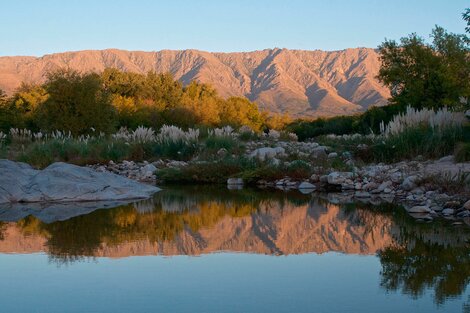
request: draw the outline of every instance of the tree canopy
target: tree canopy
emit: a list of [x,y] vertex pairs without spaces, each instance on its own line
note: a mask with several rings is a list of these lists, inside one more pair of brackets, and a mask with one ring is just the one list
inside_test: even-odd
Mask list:
[[468,106],[468,101],[470,94],[470,48],[467,36],[448,32],[437,25],[431,33],[432,42],[428,43],[422,38],[414,33],[406,37],[401,38],[399,43],[394,40],[387,40],[379,46],[380,59],[382,64],[378,76],[380,81],[391,89],[391,104],[397,104],[404,107],[409,105],[416,108],[438,108],[444,106],[450,106],[456,108],[460,106]]
[[139,126],[159,128],[164,124],[170,124],[182,127],[204,126],[209,127],[230,125],[234,127],[248,126],[254,130],[260,130],[265,125],[270,124],[271,117],[260,112],[256,104],[242,97],[221,98],[211,85],[194,81],[185,86],[169,73],[157,73],[152,71],[145,74],[126,72],[113,68],[103,70],[102,74],[88,73],[84,74],[69,70],[60,70],[49,74],[45,83],[41,85],[24,84],[9,98],[2,92],[0,99],[0,130],[7,131],[13,127],[50,131],[57,130],[70,131],[74,134],[83,134],[95,131],[108,133],[122,126],[134,129]]

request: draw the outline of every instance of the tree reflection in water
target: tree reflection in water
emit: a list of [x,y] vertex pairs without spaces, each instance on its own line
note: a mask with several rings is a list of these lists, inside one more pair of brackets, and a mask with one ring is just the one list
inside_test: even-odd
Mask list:
[[[463,295],[468,284],[470,276],[470,262],[469,233],[466,228],[452,228],[444,223],[418,224],[395,206],[391,205],[372,206],[358,203],[336,206],[317,195],[313,197],[297,193],[269,192],[245,190],[235,191],[219,191],[202,187],[171,189],[157,194],[153,200],[111,209],[97,210],[89,214],[47,224],[32,216],[20,220],[15,224],[25,236],[35,235],[45,238],[47,252],[53,261],[61,264],[94,257],[105,248],[116,247],[125,243],[136,243],[144,241],[161,247],[182,240],[182,233],[189,234],[201,249],[195,252],[191,250],[177,250],[176,253],[211,253],[210,242],[203,242],[210,229],[223,230],[225,226],[231,234],[214,233],[212,239],[226,236],[225,249],[231,250],[227,242],[240,250],[240,241],[246,240],[251,242],[241,243],[245,252],[279,254],[336,251],[347,253],[377,254],[382,266],[381,277],[381,286],[390,291],[398,291],[418,298],[429,288],[434,290],[434,298],[437,304],[441,304],[448,298]],[[0,222],[0,240],[2,240],[7,223]],[[357,244],[356,250],[346,250],[353,242]],[[470,313],[470,304],[463,309]]]

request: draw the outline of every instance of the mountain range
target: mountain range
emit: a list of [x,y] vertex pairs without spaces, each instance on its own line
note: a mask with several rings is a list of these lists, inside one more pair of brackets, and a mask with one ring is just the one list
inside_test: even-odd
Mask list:
[[84,72],[100,72],[107,68],[117,68],[124,71],[143,73],[150,71],[163,72],[170,72],[185,85],[194,80],[213,85],[222,97],[244,96],[257,103],[262,110],[275,113],[286,113],[294,117],[310,117],[344,115],[363,111],[372,106],[386,105],[389,94],[388,89],[376,80],[380,65],[377,51],[370,48],[357,48],[338,51],[313,51],[280,49],[276,48],[250,52],[219,53],[194,50],[164,50],[155,52],[129,51],[113,49],[56,53],[40,57],[22,56],[0,57],[0,88],[10,95],[22,82],[31,83],[40,83],[44,81],[47,73],[62,68],[68,68]]

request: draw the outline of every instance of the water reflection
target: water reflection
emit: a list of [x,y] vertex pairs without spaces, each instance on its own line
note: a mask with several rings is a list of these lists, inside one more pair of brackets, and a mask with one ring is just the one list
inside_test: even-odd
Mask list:
[[[374,206],[367,204],[332,204],[327,198],[291,193],[242,190],[234,191],[218,191],[202,187],[180,189],[169,189],[157,194],[154,199],[120,206],[110,209],[99,209],[76,216],[73,209],[69,209],[71,217],[64,220],[63,213],[56,215],[48,214],[46,219],[39,210],[13,221],[10,214],[7,222],[0,222],[0,253],[21,253],[46,252],[55,263],[68,263],[91,257],[124,257],[134,255],[199,255],[219,251],[226,251],[278,255],[332,252],[377,255],[382,265],[381,286],[387,290],[398,291],[418,298],[429,288],[433,289],[436,303],[442,303],[448,298],[463,295],[470,277],[470,254],[469,243],[470,235],[466,228],[453,228],[443,223],[417,224],[404,213],[389,204]],[[76,208],[82,213],[84,208]]]

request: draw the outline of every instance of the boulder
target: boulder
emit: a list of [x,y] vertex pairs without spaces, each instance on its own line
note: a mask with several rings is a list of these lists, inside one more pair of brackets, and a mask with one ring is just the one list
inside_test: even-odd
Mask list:
[[444,209],[440,212],[444,215],[453,215],[455,211],[455,210],[451,208],[446,208]]
[[366,198],[370,197],[370,193],[362,191],[356,191],[355,193],[355,197],[360,198]]
[[263,147],[261,148],[256,149],[249,155],[251,156],[249,157],[256,158],[261,161],[265,161],[276,157],[277,156],[281,156],[285,155],[285,149],[281,147],[277,147],[273,148],[269,147]]
[[388,188],[389,190],[390,188],[393,184],[391,181],[384,181],[386,182],[382,182],[377,188],[378,191],[380,192],[384,192],[384,190]]
[[142,184],[118,175],[106,172],[98,172],[90,168],[63,163],[55,163],[42,170],[36,170],[24,163],[18,163],[7,160],[0,160],[0,199],[0,203],[33,202],[69,202],[92,201],[114,201],[132,199],[141,199],[148,198],[160,189],[154,186]]
[[230,186],[239,186],[244,184],[242,183],[244,183],[242,178],[229,178],[227,181],[227,185]]
[[142,179],[143,178],[148,178],[152,177],[157,170],[157,168],[152,164],[148,164],[141,168]]
[[408,213],[427,213],[431,212],[430,208],[427,206],[414,206],[408,209],[407,208]]
[[326,152],[327,148],[324,146],[320,146],[313,148],[312,151],[313,158],[318,159],[324,159],[328,156]]
[[466,210],[470,210],[470,200],[468,200],[468,202],[467,200],[463,206]]
[[351,178],[353,177],[353,173],[351,172],[332,172],[328,175],[327,182],[328,180],[328,184],[335,185],[341,185],[345,183],[351,183]]
[[417,176],[408,176],[410,177],[406,177],[401,185],[402,189],[406,191],[409,191],[417,187],[416,182],[418,180]]
[[308,182],[303,182],[299,184],[298,189],[307,189],[312,190],[316,189],[315,185],[312,184]]
[[[320,181],[320,175],[316,174],[312,174],[310,178],[310,181],[315,183]],[[470,204],[470,201],[469,202]]]

